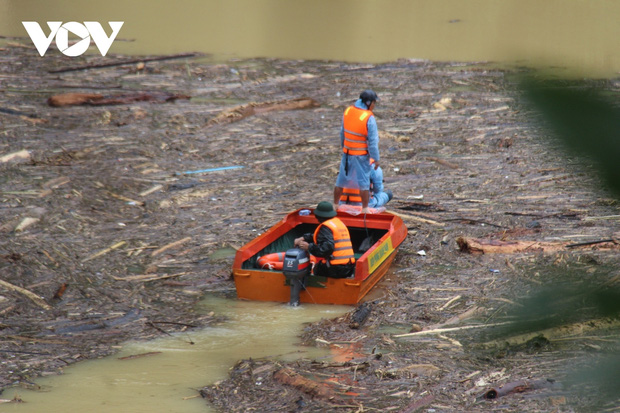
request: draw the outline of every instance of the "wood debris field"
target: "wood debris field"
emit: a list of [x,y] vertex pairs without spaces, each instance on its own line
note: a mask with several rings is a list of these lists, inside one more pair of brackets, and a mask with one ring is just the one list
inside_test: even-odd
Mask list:
[[[560,379],[567,357],[607,345],[594,337],[600,329],[553,340],[539,349],[473,350],[482,326],[509,322],[503,314],[534,286],[554,282],[544,268],[575,270],[587,274],[618,265],[619,201],[603,190],[594,171],[568,156],[536,122],[537,116],[522,104],[513,74],[477,64],[401,61],[375,65],[320,61],[285,61],[265,59],[218,62],[194,54],[168,59],[129,59],[121,56],[68,58],[50,53],[43,59],[27,47],[15,43],[3,48],[0,63],[0,345],[2,356],[0,389],[28,382],[42,374],[59,373],[66,364],[114,353],[114,345],[128,339],[144,339],[208,325],[218,319],[218,314],[196,314],[194,304],[207,293],[235,294],[230,272],[232,257],[217,252],[240,247],[295,209],[331,200],[340,158],[339,130],[343,110],[369,87],[380,95],[376,111],[385,184],[395,194],[387,209],[403,218],[409,231],[386,280],[369,297],[370,312],[352,328],[351,315],[308,325],[300,343],[329,347],[341,361],[240,360],[228,380],[216,385],[207,383],[200,393],[222,411],[418,411],[492,411],[564,411],[570,401],[545,379]],[[513,390],[492,400],[477,397],[510,382]],[[620,83],[608,80],[598,85],[618,94]],[[522,245],[511,249],[485,251],[483,246]]]

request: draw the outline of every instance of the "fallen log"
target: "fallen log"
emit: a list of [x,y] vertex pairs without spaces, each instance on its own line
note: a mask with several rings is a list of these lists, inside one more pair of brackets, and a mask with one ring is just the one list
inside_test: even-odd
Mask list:
[[286,100],[271,102],[256,103],[254,102],[248,104],[237,106],[231,109],[222,112],[207,122],[207,126],[210,126],[218,124],[226,124],[238,121],[253,115],[274,111],[295,110],[319,107],[321,104],[310,98],[299,98],[297,99]]
[[273,377],[278,382],[284,385],[292,386],[314,398],[326,400],[331,400],[336,397],[336,393],[326,384],[308,379],[293,371],[287,368],[282,368],[274,373]]
[[592,249],[609,250],[620,249],[620,244],[612,240],[610,241],[604,240],[600,242],[592,243],[573,244],[566,242],[521,241],[506,241],[487,239],[481,239],[465,237],[458,237],[456,241],[461,252],[466,252],[474,254],[497,253],[541,252],[557,252],[568,248],[572,249],[588,247]]
[[150,102],[161,103],[172,102],[178,99],[190,99],[191,97],[187,95],[174,94],[161,92],[155,93],[139,92],[137,93],[123,94],[107,96],[95,93],[67,93],[51,96],[47,101],[48,105],[54,107],[59,107],[83,105],[95,106],[128,104],[136,102]]

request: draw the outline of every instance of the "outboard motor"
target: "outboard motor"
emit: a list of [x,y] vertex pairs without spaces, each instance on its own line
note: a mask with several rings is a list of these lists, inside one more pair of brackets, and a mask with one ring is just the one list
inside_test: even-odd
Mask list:
[[303,287],[303,278],[310,273],[311,267],[310,258],[308,252],[298,248],[293,248],[286,251],[283,263],[283,273],[289,282],[291,287],[290,300],[290,305],[295,306],[299,306],[299,298],[301,290]]

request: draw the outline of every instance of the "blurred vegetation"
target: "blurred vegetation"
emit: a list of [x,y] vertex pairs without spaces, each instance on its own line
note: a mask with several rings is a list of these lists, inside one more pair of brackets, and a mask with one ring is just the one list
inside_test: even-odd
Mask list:
[[[610,88],[591,87],[585,82],[547,81],[527,79],[521,81],[521,88],[529,113],[545,127],[549,136],[567,148],[568,152],[588,164],[592,165],[606,187],[620,200],[620,91]],[[517,303],[505,315],[511,323],[500,328],[489,329],[482,333],[483,341],[490,339],[500,342],[520,334],[541,332],[545,330],[577,323],[587,323],[597,319],[615,320],[620,318],[620,272],[617,267],[607,268],[595,262],[588,271],[582,266],[562,267],[540,266],[535,269],[549,284],[532,287],[525,298],[515,299]],[[567,361],[565,376],[562,380],[569,393],[578,399],[576,408],[586,411],[600,411],[605,408],[620,412],[620,333],[617,329],[613,331],[599,331],[607,340],[599,351],[590,352],[581,359]]]
[[581,82],[566,84],[566,82],[525,79],[521,81],[522,88],[526,102],[535,113],[539,113],[544,124],[555,138],[560,140],[571,152],[585,161],[593,162],[595,167],[599,171],[607,186],[620,198],[620,91],[606,90],[599,87],[593,87]]

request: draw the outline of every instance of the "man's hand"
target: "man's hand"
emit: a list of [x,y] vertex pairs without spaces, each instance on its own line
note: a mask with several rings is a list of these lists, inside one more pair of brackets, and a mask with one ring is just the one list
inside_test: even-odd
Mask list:
[[374,163],[374,169],[376,170],[379,166],[379,162],[375,160]]
[[294,240],[294,246],[307,251],[309,246],[309,243],[305,241],[303,237],[299,237]]

